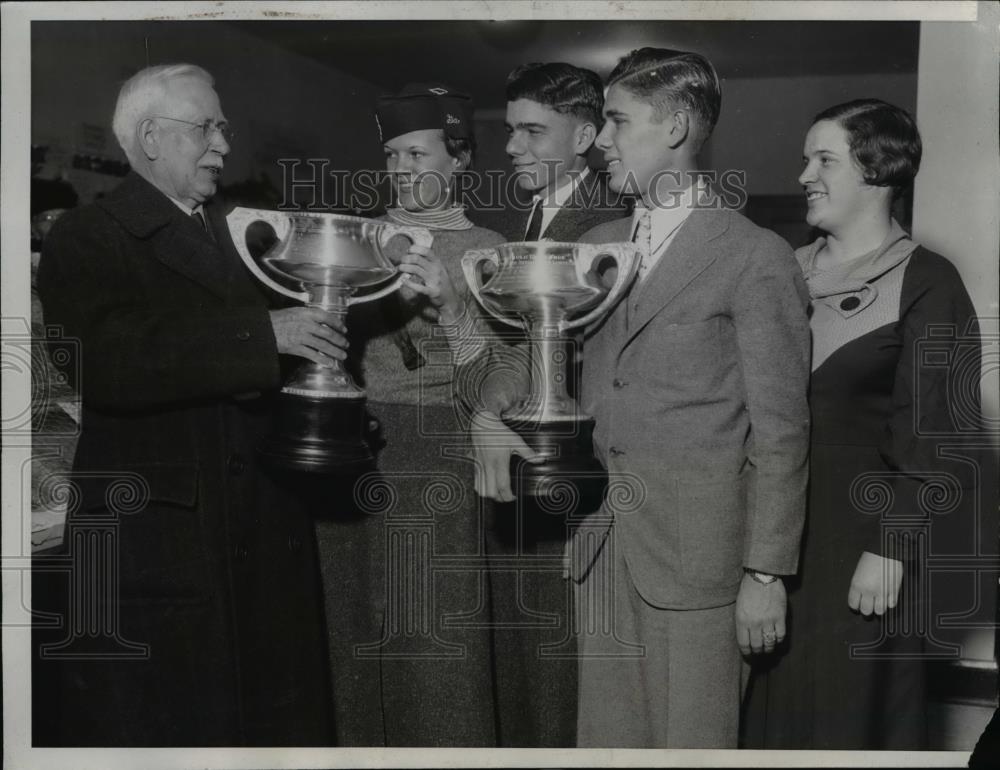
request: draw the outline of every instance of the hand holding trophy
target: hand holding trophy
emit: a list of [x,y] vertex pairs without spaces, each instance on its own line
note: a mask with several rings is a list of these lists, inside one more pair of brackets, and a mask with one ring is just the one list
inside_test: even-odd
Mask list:
[[[570,340],[565,333],[600,320],[624,294],[636,274],[641,254],[634,243],[592,244],[539,241],[501,244],[492,248],[467,251],[461,262],[470,290],[483,308],[500,321],[527,330],[531,354],[530,393],[501,416],[503,422],[544,458],[541,463],[521,466],[515,489],[532,498],[552,494],[554,485],[566,481],[600,478],[605,475],[592,450],[593,417],[581,412],[566,390]],[[482,267],[491,262],[495,272],[485,279]]]
[[[303,212],[285,212],[237,207],[226,218],[236,249],[252,274],[271,289],[313,307],[323,308],[343,320],[351,304],[377,300],[398,289],[406,278],[384,254],[386,243],[398,234],[407,237],[416,247],[430,247],[433,238],[428,230],[338,214]],[[295,470],[348,474],[359,473],[371,466],[374,458],[366,442],[365,395],[337,358],[324,365],[309,361],[298,368],[280,392],[275,427],[260,452],[277,466]],[[279,241],[255,260],[246,246],[247,228],[259,221],[271,226]]]

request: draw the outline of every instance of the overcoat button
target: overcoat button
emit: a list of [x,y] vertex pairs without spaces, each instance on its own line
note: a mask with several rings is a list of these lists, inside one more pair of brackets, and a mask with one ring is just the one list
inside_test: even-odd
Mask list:
[[621,389],[625,387],[626,383],[622,380],[616,377],[613,381],[613,387],[616,389]]
[[246,341],[250,339],[251,335],[249,331],[245,330],[239,330],[236,335],[238,339],[242,341]]
[[298,552],[301,548],[302,544],[300,539],[294,535],[290,535],[287,542],[288,548],[290,552]]
[[840,308],[845,311],[849,312],[856,309],[861,305],[861,299],[855,296],[850,296],[841,301]]

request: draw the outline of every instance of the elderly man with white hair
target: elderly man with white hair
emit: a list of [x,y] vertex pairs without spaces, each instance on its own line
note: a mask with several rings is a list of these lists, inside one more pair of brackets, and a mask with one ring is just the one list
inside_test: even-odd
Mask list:
[[[42,253],[38,282],[47,320],[78,341],[77,385],[82,397],[82,428],[72,474],[79,493],[68,514],[66,542],[72,573],[36,571],[35,600],[74,597],[61,629],[35,631],[39,644],[51,643],[34,660],[35,745],[142,746],[323,745],[331,741],[324,624],[313,525],[293,483],[258,465],[255,447],[269,425],[272,397],[282,382],[279,354],[293,354],[321,362],[346,355],[342,326],[320,309],[273,309],[235,252],[223,222],[211,205],[230,145],[230,132],[210,75],[198,66],[183,64],[148,67],[123,84],[112,125],[132,169],[118,188],[94,204],[67,213],[52,230]],[[92,567],[87,542],[106,537],[105,566]],[[124,484],[132,493],[127,505],[113,492]]]

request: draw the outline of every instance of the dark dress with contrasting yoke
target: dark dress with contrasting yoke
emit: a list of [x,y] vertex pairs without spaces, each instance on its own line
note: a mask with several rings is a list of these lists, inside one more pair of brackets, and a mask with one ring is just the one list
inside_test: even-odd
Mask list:
[[[922,567],[930,546],[933,526],[950,525],[968,509],[975,485],[967,463],[938,454],[943,443],[976,430],[979,416],[979,367],[978,330],[974,310],[955,268],[944,257],[919,247],[884,272],[817,300],[826,302],[825,321],[813,316],[814,366],[811,384],[812,433],[809,508],[798,575],[786,580],[789,596],[788,638],[772,659],[758,663],[745,709],[744,746],[769,749],[916,750],[926,747],[925,638],[928,626],[927,583]],[[867,619],[847,606],[848,588],[863,550],[904,561],[903,581],[897,608]],[[814,243],[796,253],[806,269],[819,247]],[[970,371],[975,388],[962,387]]]

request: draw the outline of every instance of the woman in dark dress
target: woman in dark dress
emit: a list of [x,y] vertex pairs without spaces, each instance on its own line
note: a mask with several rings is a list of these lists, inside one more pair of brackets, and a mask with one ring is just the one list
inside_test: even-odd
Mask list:
[[503,243],[502,236],[474,225],[451,199],[456,175],[470,166],[475,147],[470,98],[441,83],[412,84],[377,101],[376,120],[396,201],[383,220],[428,229],[434,238],[430,249],[391,240],[387,254],[409,278],[400,291],[376,301],[352,306],[348,319],[350,334],[349,367],[368,395],[367,409],[380,425],[376,469],[333,502],[337,514],[319,525],[338,733],[340,745],[433,746],[496,746],[495,718],[481,505],[473,490],[473,469],[452,391],[456,365],[475,356],[490,331],[466,286],[459,261],[466,251]]
[[967,465],[938,456],[939,439],[975,429],[979,414],[978,375],[963,393],[958,368],[979,374],[979,346],[962,342],[979,335],[974,310],[957,271],[948,260],[915,243],[891,216],[892,202],[909,187],[918,170],[922,145],[915,123],[905,111],[879,100],[864,99],[832,107],[817,116],[805,139],[802,183],[808,200],[807,222],[825,234],[796,252],[812,296],[813,359],[811,389],[812,429],[809,510],[798,577],[789,581],[789,632],[783,655],[754,677],[745,714],[745,746],[754,749],[922,749],[926,743],[926,703],[922,651],[927,630],[926,577],[921,574],[932,517],[957,514],[972,495]]

